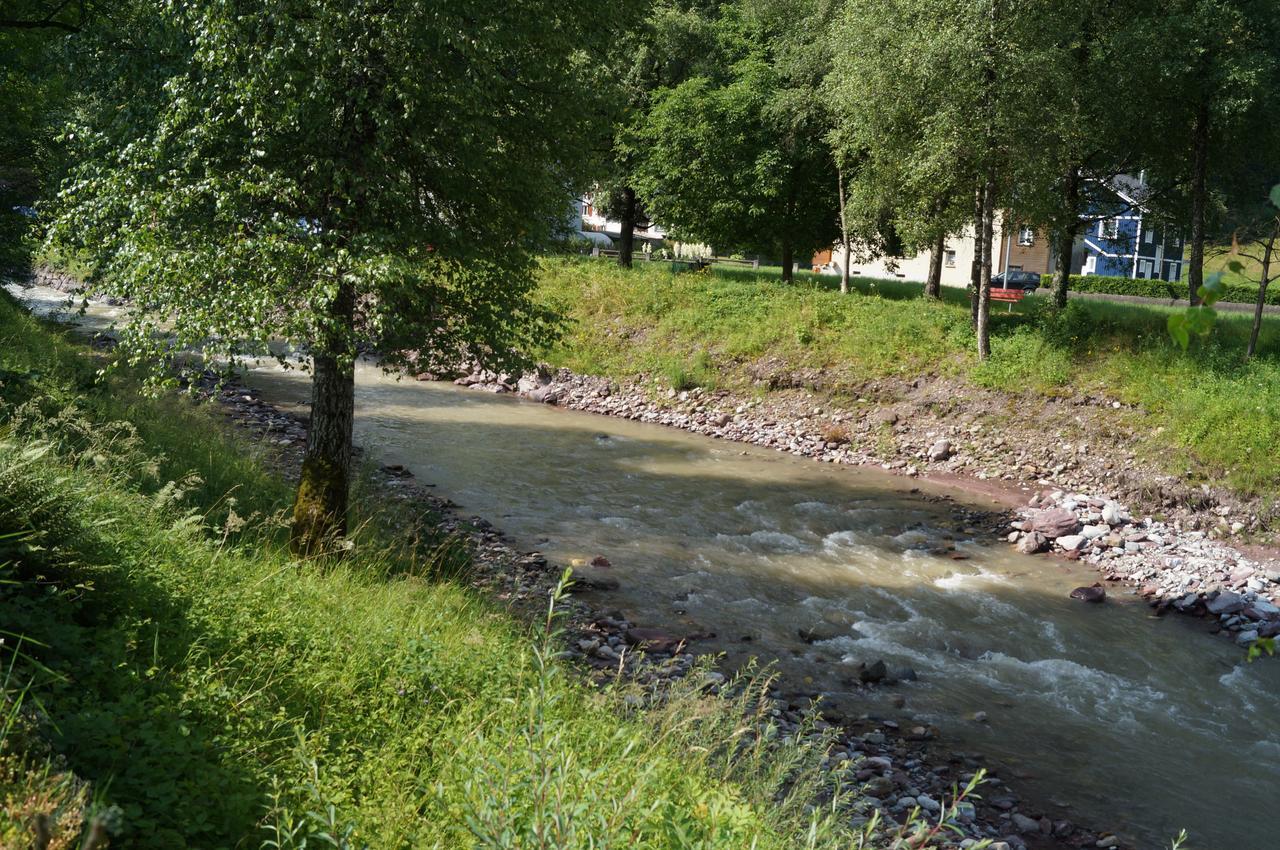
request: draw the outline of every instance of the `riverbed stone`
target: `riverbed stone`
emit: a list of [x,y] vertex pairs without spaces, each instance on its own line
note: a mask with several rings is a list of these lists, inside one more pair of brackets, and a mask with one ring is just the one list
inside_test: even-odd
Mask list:
[[945,460],[952,456],[952,447],[950,441],[945,439],[941,439],[934,442],[928,451],[928,459],[935,462]]
[[871,664],[863,666],[858,673],[859,680],[864,683],[876,683],[884,681],[888,675],[887,666],[883,660],[877,660]]
[[1206,602],[1206,608],[1209,613],[1216,615],[1233,614],[1243,610],[1246,604],[1244,599],[1241,595],[1228,591],[1224,591]]
[[1083,548],[1088,541],[1084,535],[1078,534],[1069,534],[1057,538],[1055,542],[1057,545],[1068,552],[1077,551]]
[[1106,596],[1105,589],[1101,586],[1096,584],[1091,586],[1078,587],[1072,590],[1070,594],[1071,598],[1087,602],[1098,603],[1105,601]]
[[1021,536],[1023,537],[1018,541],[1016,549],[1023,554],[1036,554],[1047,550],[1049,546],[1049,540],[1045,535],[1037,531],[1031,531]]
[[1022,834],[1037,833],[1041,830],[1039,821],[1015,811],[1012,816],[1012,820],[1014,827]]
[[1116,526],[1125,522],[1126,518],[1123,510],[1117,502],[1113,501],[1108,501],[1103,507],[1101,513],[1102,520],[1109,526]]
[[1081,522],[1073,511],[1062,508],[1055,508],[1031,512],[1030,520],[1032,531],[1037,531],[1052,539],[1072,534],[1081,528]]

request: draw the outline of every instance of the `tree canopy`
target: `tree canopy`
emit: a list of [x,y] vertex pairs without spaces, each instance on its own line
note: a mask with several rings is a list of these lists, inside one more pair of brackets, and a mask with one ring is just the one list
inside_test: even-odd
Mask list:
[[[261,352],[269,339],[281,340],[315,354],[314,429],[324,424],[329,394],[340,395],[333,447],[314,450],[333,474],[322,511],[331,520],[344,512],[349,454],[352,362],[359,345],[375,346],[390,365],[407,356],[429,366],[469,357],[504,366],[547,330],[547,318],[528,298],[531,259],[563,218],[572,192],[584,185],[591,146],[611,117],[592,80],[611,32],[600,20],[626,21],[626,8],[583,2],[333,2],[205,0],[183,4],[138,0],[133,21],[147,24],[99,32],[81,47],[81,68],[93,84],[66,136],[76,162],[53,208],[51,240],[91,257],[100,286],[134,305],[125,343],[135,361],[155,359],[171,346],[201,345],[210,355]],[[329,535],[335,524],[325,521],[317,534]]]

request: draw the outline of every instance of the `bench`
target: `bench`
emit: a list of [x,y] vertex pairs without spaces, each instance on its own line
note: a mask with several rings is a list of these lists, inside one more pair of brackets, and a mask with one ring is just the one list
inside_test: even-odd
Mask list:
[[989,290],[991,300],[1006,302],[1009,304],[1009,310],[1011,313],[1013,304],[1021,301],[1025,296],[1025,291],[1021,289],[993,288]]

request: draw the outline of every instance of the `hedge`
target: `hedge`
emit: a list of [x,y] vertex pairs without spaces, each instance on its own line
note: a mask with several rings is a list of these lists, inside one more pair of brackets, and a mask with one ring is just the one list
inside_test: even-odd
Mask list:
[[[1072,291],[1134,296],[1185,302],[1188,298],[1188,284],[1184,281],[1168,281],[1092,275],[1071,275],[1068,288]],[[1256,304],[1257,288],[1253,286],[1227,283],[1225,295],[1219,300],[1227,302]],[[1269,288],[1266,295],[1266,304],[1280,306],[1280,288]],[[1043,275],[1042,286],[1052,288],[1052,275]]]

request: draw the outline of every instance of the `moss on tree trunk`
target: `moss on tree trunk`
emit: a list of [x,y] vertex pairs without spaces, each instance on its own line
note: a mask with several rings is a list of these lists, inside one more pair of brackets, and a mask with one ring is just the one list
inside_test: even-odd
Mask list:
[[311,417],[306,450],[294,506],[291,539],[291,550],[301,558],[340,551],[340,544],[346,533],[354,418],[354,348],[351,342],[354,302],[354,294],[349,286],[343,286],[331,306],[325,333],[325,351],[313,354]]

